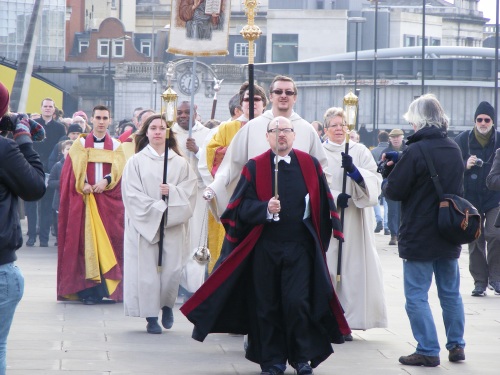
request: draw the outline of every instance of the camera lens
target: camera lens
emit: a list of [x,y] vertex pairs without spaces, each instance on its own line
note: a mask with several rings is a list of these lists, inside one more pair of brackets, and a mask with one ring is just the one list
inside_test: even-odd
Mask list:
[[476,158],[475,165],[475,166],[480,167],[482,167],[484,163],[483,160],[478,158],[477,160]]

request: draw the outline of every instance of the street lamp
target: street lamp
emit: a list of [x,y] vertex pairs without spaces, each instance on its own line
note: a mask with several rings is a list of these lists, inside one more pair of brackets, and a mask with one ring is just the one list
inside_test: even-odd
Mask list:
[[367,19],[363,17],[349,17],[347,21],[355,24],[355,55],[354,76],[354,90],[356,93],[357,87],[357,81],[358,77],[357,73],[358,55],[358,27],[360,23],[364,23]]
[[377,92],[377,61],[378,31],[378,16],[379,0],[370,0],[375,2],[375,14],[374,47],[373,75],[373,114],[372,118],[374,130],[374,135],[378,134],[378,128],[376,124],[377,102],[376,98]]
[[422,11],[422,46],[421,67],[421,95],[424,95],[425,72],[425,35],[426,7],[426,0],[423,0]]

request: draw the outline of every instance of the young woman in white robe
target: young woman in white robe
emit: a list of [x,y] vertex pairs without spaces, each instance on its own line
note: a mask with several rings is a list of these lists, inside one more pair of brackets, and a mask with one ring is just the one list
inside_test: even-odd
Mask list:
[[[124,307],[126,315],[147,318],[147,333],[162,333],[161,328],[158,323],[158,313],[162,310],[162,325],[167,329],[171,328],[173,323],[173,308],[178,292],[182,269],[186,262],[189,254],[189,231],[188,222],[193,213],[196,200],[197,176],[180,152],[174,135],[170,132],[169,142],[167,184],[162,184],[166,138],[166,122],[158,115],[153,115],[147,119],[136,137],[136,154],[127,161],[122,178],[122,192],[125,211],[124,266]],[[158,272],[160,221],[167,209],[167,216],[163,230],[164,234],[162,253],[162,269]],[[162,199],[162,195],[168,195],[167,203]]]
[[[354,178],[347,176],[346,193],[351,196],[348,200],[348,206],[344,211],[344,218],[343,231],[345,240],[342,253],[340,283],[336,279],[338,259],[338,240],[332,240],[326,255],[331,278],[340,301],[345,311],[345,316],[351,329],[365,330],[371,328],[380,328],[387,327],[387,314],[381,264],[377,252],[374,234],[374,217],[372,208],[378,201],[378,197],[381,192],[381,176],[376,171],[377,167],[369,150],[364,145],[354,142],[349,142],[349,154],[352,158],[352,162],[362,178],[362,183],[357,183]],[[333,178],[330,188],[339,210],[337,198],[342,191],[343,172],[341,153],[345,152],[345,135],[347,130],[343,109],[334,107],[327,110],[325,114],[325,131],[328,137],[327,141],[323,145],[327,156],[329,171]]]

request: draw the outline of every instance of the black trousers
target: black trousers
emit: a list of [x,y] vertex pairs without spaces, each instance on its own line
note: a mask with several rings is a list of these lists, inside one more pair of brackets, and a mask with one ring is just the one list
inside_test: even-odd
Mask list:
[[291,364],[309,361],[313,358],[329,355],[332,351],[331,345],[327,336],[322,334],[311,319],[310,306],[310,291],[312,275],[312,256],[314,243],[312,237],[306,235],[299,241],[278,241],[261,238],[256,245],[254,253],[252,276],[256,318],[251,320],[252,324],[249,331],[249,344],[247,352],[247,358],[259,363],[263,369],[276,364],[286,364],[287,359]]

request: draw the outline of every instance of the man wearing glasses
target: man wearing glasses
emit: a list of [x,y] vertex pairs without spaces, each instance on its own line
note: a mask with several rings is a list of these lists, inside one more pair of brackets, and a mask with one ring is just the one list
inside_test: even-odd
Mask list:
[[216,208],[218,218],[223,213],[236,184],[241,171],[248,160],[266,151],[268,144],[260,135],[266,132],[267,126],[272,119],[279,116],[289,119],[294,129],[296,136],[294,147],[299,150],[306,152],[318,159],[323,169],[327,171],[327,160],[320,140],[313,126],[294,112],[293,108],[297,98],[298,92],[294,81],[286,76],[276,76],[270,86],[269,96],[272,108],[266,111],[260,116],[248,122],[246,126],[242,127],[234,137],[216,174],[213,182],[206,188],[209,192],[208,197],[214,201],[212,207],[214,212]]
[[266,134],[268,150],[246,162],[227,210],[221,218],[227,233],[223,248],[229,255],[219,268],[180,309],[195,326],[192,338],[202,342],[209,333],[233,332],[248,335],[247,359],[260,365],[263,375],[283,375],[288,361],[298,375],[312,375],[313,370],[333,352],[331,342],[343,343],[343,335],[350,332],[328,274],[324,254],[332,235],[341,240],[340,221],[323,172],[317,159],[292,147],[296,138],[295,129],[290,119],[280,116],[269,121],[260,137]]
[[[126,161],[120,142],[112,138],[107,131],[111,121],[109,108],[99,105],[93,108],[92,117],[93,131],[89,134],[82,134],[73,144],[66,159],[61,173],[58,245],[57,300],[79,300],[88,305],[105,302],[119,301],[123,299],[122,277],[123,257],[124,210],[121,193],[121,176]],[[104,296],[111,300],[103,300]]]
[[490,171],[495,153],[500,146],[499,132],[494,128],[495,112],[490,103],[483,101],[478,106],[474,116],[475,124],[473,130],[465,131],[458,135],[455,139],[461,150],[465,167],[464,180],[464,186],[465,198],[471,202],[480,212],[482,219],[481,236],[475,241],[469,244],[469,270],[474,280],[475,287],[471,296],[485,296],[488,283],[495,293],[500,296],[500,232],[494,225],[499,210],[500,192],[489,190],[486,185],[486,179]]

